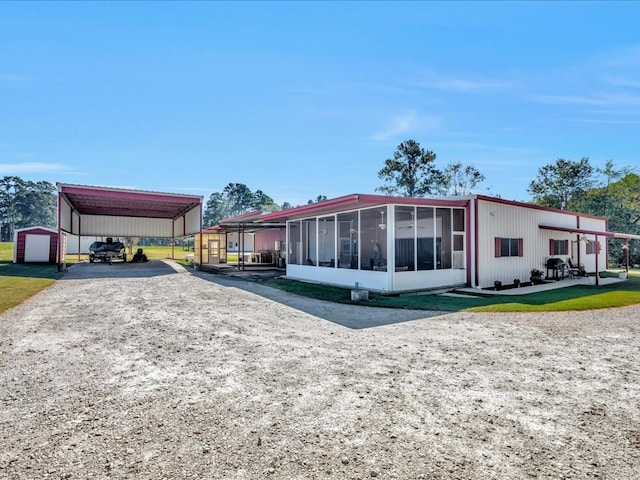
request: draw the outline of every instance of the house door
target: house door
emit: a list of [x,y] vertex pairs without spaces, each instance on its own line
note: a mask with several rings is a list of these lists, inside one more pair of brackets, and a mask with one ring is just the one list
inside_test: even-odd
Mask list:
[[220,264],[220,240],[209,240],[209,264]]

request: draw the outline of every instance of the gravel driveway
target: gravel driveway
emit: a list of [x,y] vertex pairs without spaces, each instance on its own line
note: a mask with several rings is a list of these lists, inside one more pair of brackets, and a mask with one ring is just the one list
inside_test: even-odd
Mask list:
[[0,479],[187,479],[390,479],[640,478],[640,306],[605,311],[527,314],[447,314],[376,309],[314,301],[251,283],[184,269],[171,261],[142,264],[77,264],[51,287],[0,317]]

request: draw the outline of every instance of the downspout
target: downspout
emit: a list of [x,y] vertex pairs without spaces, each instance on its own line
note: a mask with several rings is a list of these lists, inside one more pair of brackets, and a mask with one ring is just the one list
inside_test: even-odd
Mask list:
[[[385,232],[387,245],[387,273],[387,288],[389,292],[393,292],[395,288],[395,277],[396,273],[395,254],[395,206],[391,206],[387,205],[387,228]],[[358,220],[359,230],[358,234],[359,236],[358,242],[359,247],[359,263],[361,259],[361,240],[362,224],[360,216],[362,211],[358,209]],[[418,228],[414,228],[414,238],[416,229]],[[361,268],[360,262],[358,267]]]
[[[580,238],[580,234],[576,234],[577,244],[577,263],[578,267],[580,266],[581,262],[581,251]],[[580,229],[580,218],[581,217],[577,216],[577,222],[576,228]]]
[[[200,242],[199,248],[200,258],[200,263],[202,266],[203,262],[203,244],[204,240],[203,225],[203,215],[202,206],[201,202],[199,206],[200,212],[200,216],[199,214],[200,222],[199,232]],[[195,246],[194,244],[194,248],[195,250]],[[194,241],[195,243],[195,238]]]
[[477,197],[474,200],[474,222],[475,226],[474,231],[474,240],[475,244],[474,253],[475,257],[474,261],[475,277],[475,283],[474,287],[478,287],[480,285],[479,278],[479,215],[479,203]]
[[59,273],[61,270],[61,260],[62,256],[61,252],[62,248],[61,233],[61,215],[60,210],[61,210],[60,206],[61,194],[59,190],[58,197],[58,209],[57,213],[58,233],[58,250],[57,265],[58,265],[57,269]]
[[472,204],[470,199],[467,203],[465,210],[466,210],[465,219],[465,253],[466,261],[465,259],[466,271],[466,282],[468,286],[473,287],[472,282],[472,274],[471,251],[471,216]]

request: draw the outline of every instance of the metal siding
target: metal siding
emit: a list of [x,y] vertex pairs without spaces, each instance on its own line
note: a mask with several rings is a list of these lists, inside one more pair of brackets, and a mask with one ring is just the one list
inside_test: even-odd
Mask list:
[[73,215],[71,207],[63,197],[59,197],[58,205],[59,211],[59,221],[60,223],[59,228],[67,232],[74,233],[78,233],[73,231]]
[[184,235],[192,235],[200,232],[201,228],[201,208],[195,208],[186,213],[184,223],[185,228]]
[[285,242],[286,235],[286,231],[283,227],[278,229],[261,230],[255,231],[254,245],[256,252],[271,252],[275,251],[275,245],[276,241],[281,242]]
[[[531,268],[540,267],[535,259],[537,250],[536,238],[539,230],[534,210],[506,204],[487,202],[480,199],[478,209],[478,265],[480,286],[490,286],[497,280],[507,284],[518,278],[524,281],[528,281]],[[508,238],[523,238],[523,257],[495,257],[495,237]]]
[[82,215],[82,235],[113,236],[161,237],[171,238],[173,230],[173,221],[169,219],[146,218],[130,217],[104,216]]
[[287,268],[286,277],[294,279],[340,286],[347,288],[355,288],[356,283],[361,288],[381,292],[388,292],[388,276],[387,272],[378,272],[353,269],[334,268],[302,265],[291,264],[287,264]]
[[[539,225],[550,225],[569,228],[577,227],[578,222],[576,213],[550,211],[492,202],[480,199],[478,203],[478,258],[479,282],[482,287],[492,286],[494,281],[498,280],[505,284],[511,284],[515,278],[528,282],[531,268],[536,268],[545,271],[546,261],[549,257],[549,239],[575,241],[575,235],[565,232],[540,229]],[[509,238],[523,238],[523,257],[495,257],[494,237]],[[604,220],[580,217],[580,227],[603,231],[607,228]],[[585,258],[584,246],[581,246],[581,261],[589,271],[590,262],[594,271],[596,263]],[[601,269],[605,268],[604,237],[598,237],[603,246],[600,258]],[[570,255],[559,255],[564,258]]]

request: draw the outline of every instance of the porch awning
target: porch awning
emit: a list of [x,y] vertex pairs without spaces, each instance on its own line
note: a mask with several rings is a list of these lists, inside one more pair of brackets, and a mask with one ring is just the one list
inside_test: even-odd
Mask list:
[[582,229],[573,227],[565,227],[545,225],[539,225],[539,228],[543,229],[559,231],[570,233],[590,235],[604,236],[608,237],[628,239],[640,239],[640,235],[621,233],[616,232],[600,231],[586,229]]

